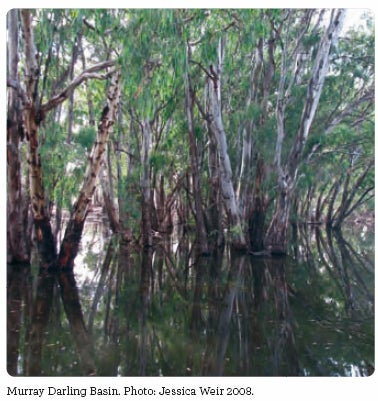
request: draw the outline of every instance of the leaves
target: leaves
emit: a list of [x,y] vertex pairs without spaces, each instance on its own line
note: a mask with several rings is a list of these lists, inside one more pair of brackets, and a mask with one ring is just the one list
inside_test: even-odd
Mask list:
[[[129,152],[133,166],[125,153],[121,153],[118,190],[127,194],[128,183],[126,179],[129,167],[137,177],[140,166],[140,122],[148,119],[152,125],[152,144],[150,158],[151,173],[182,174],[189,166],[185,104],[185,75],[190,74],[195,99],[194,114],[194,130],[198,155],[201,162],[201,184],[206,195],[209,184],[206,103],[208,99],[206,84],[210,75],[210,65],[217,65],[220,38],[225,39],[221,83],[222,113],[235,184],[238,178],[243,150],[243,131],[251,141],[250,162],[247,172],[248,185],[252,188],[255,179],[257,154],[262,156],[266,166],[273,166],[277,125],[276,117],[277,99],[285,42],[287,34],[287,62],[289,67],[284,85],[286,104],[284,123],[285,136],[282,145],[282,160],[286,161],[296,136],[314,60],[324,28],[317,20],[322,11],[316,10],[244,9],[237,10],[217,9],[66,9],[33,10],[36,44],[40,74],[38,86],[42,104],[64,92],[72,77],[76,79],[85,68],[114,59],[121,72],[122,90],[122,110],[113,135],[122,132],[121,139],[114,140],[110,155],[112,163],[116,161],[116,149]],[[373,89],[374,81],[374,36],[371,30],[350,29],[331,52],[331,65],[305,151],[299,192],[316,180],[328,180],[334,171],[332,155],[336,152],[351,152],[357,149],[361,154],[360,160],[368,160],[373,153],[374,133]],[[64,198],[67,202],[75,190],[85,153],[94,139],[103,104],[107,82],[88,79],[74,89],[73,137],[71,146],[64,145],[67,127],[68,103],[63,101],[56,112],[50,111],[46,119],[41,153],[45,177],[45,185],[52,197],[57,197],[57,190],[64,187],[67,192]],[[275,190],[274,175],[270,169],[261,187],[271,196]],[[341,171],[347,161],[340,159],[337,168]],[[189,64],[186,54],[188,43],[192,54]],[[302,64],[296,64],[296,43]],[[89,117],[90,108],[96,121],[94,127]],[[65,176],[64,167],[76,166]],[[133,188],[129,197],[138,197]],[[303,21],[309,21],[308,29],[304,29]],[[336,121],[329,135],[326,130]]]

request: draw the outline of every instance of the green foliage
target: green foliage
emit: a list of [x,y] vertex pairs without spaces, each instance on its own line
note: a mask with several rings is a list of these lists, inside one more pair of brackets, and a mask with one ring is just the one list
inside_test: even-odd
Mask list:
[[[261,155],[267,169],[262,186],[264,194],[272,199],[276,188],[274,166],[277,131],[276,114],[277,98],[286,34],[288,39],[287,57],[288,73],[284,85],[287,89],[292,78],[294,82],[288,95],[285,114],[285,136],[282,146],[282,162],[286,163],[298,131],[314,59],[324,27],[313,28],[321,10],[314,10],[311,22],[303,33],[302,19],[307,10],[261,9],[96,9],[34,10],[35,41],[40,67],[39,91],[44,102],[66,86],[70,80],[70,68],[74,78],[86,67],[107,59],[115,59],[121,71],[122,93],[121,115],[115,129],[124,132],[120,141],[112,140],[112,149],[118,147],[132,154],[134,166],[130,177],[128,173],[129,165],[123,152],[118,167],[121,172],[116,188],[117,197],[126,198],[135,223],[140,216],[139,195],[141,136],[139,124],[147,118],[151,121],[153,134],[150,161],[151,172],[180,176],[190,166],[185,105],[185,76],[189,71],[197,103],[206,111],[207,94],[205,89],[210,66],[218,63],[219,40],[224,39],[225,53],[222,69],[222,115],[236,187],[241,163],[243,130],[248,128],[252,141],[251,163],[246,180],[253,189],[256,154]],[[361,103],[338,124],[330,134],[325,135],[330,122],[360,96],[374,86],[374,35],[371,29],[349,29],[332,50],[330,68],[313,125],[310,131],[303,159],[317,149],[309,164],[304,163],[299,172],[298,194],[316,182],[325,185],[348,168],[349,159],[340,157],[334,167],[334,154],[360,152],[360,166],[374,155],[374,112],[372,104]],[[44,123],[41,153],[45,187],[49,198],[59,200],[68,208],[80,185],[86,158],[95,139],[97,126],[89,126],[89,99],[97,124],[104,106],[105,80],[91,79],[74,90],[74,132],[71,145],[66,145],[68,104],[64,103],[60,111],[50,115]],[[207,126],[199,107],[194,105],[194,122],[198,156],[201,161],[207,160],[208,145]],[[300,37],[299,54],[305,56],[299,76],[294,76],[297,60],[291,59],[297,37]],[[204,163],[201,167],[201,190],[206,197],[209,193],[208,168]],[[253,76],[257,61],[257,47],[261,43],[262,68],[257,75]],[[187,44],[191,43],[192,64],[187,62]],[[371,185],[374,172],[369,172],[363,186]],[[115,173],[117,160],[114,152],[110,151]],[[352,182],[361,172],[362,167],[354,169]],[[168,192],[174,187],[174,180],[165,183]],[[367,28],[372,26],[371,18],[367,17]]]
[[95,141],[97,133],[96,134],[96,129],[92,126],[85,126],[80,129],[80,131],[75,136],[75,143],[79,145],[83,148],[88,152],[89,152],[93,145]]

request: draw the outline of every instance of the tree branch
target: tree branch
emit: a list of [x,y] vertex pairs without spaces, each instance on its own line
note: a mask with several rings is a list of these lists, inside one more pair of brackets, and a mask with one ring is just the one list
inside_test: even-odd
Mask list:
[[351,115],[359,106],[365,102],[373,103],[374,101],[374,91],[373,89],[369,89],[369,90],[358,98],[353,101],[348,105],[338,115],[334,117],[332,121],[329,124],[324,133],[326,135],[330,134],[337,125],[341,123],[344,119]]
[[56,107],[67,99],[72,91],[83,82],[89,79],[98,79],[102,80],[107,79],[110,75],[114,73],[115,69],[113,69],[105,74],[97,74],[97,72],[109,67],[114,67],[115,61],[110,60],[94,65],[81,73],[81,74],[70,82],[68,86],[41,106],[41,112],[45,113]]

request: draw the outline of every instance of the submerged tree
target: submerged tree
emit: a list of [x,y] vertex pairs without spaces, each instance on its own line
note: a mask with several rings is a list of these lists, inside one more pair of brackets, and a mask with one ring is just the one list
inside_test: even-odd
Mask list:
[[298,171],[309,134],[318,106],[326,76],[329,70],[331,46],[336,46],[339,34],[342,28],[345,10],[332,10],[328,27],[324,32],[321,38],[307,86],[307,90],[297,132],[293,142],[285,164],[282,164],[282,147],[286,132],[285,121],[285,112],[287,104],[291,99],[291,93],[293,86],[303,73],[303,54],[304,50],[302,39],[311,27],[312,10],[305,12],[303,16],[299,21],[299,30],[292,46],[289,36],[292,17],[290,10],[286,17],[288,21],[285,33],[281,65],[281,74],[278,89],[276,109],[277,135],[275,158],[275,163],[277,171],[279,192],[276,202],[274,214],[267,233],[266,242],[272,253],[286,253],[288,238],[288,230],[292,199],[296,184]]
[[[222,243],[224,233],[234,248],[283,253],[287,251],[290,218],[306,221],[311,209],[316,209],[337,227],[361,206],[372,204],[373,144],[368,142],[373,130],[374,61],[370,53],[374,39],[370,29],[341,31],[345,10],[131,10],[12,10],[8,15],[8,141],[7,152],[8,174],[8,261],[28,261],[32,234],[27,216],[30,209],[42,266],[50,266],[57,258],[62,209],[72,210],[72,215],[60,251],[59,263],[71,266],[92,194],[96,204],[104,204],[113,230],[127,239],[151,247],[156,238],[171,232],[188,233],[194,224],[199,252],[205,254]],[[346,152],[367,155],[353,160],[346,170],[332,168],[332,158],[326,154],[344,141]],[[114,124],[116,135],[106,140]],[[107,94],[107,107],[103,107],[103,92]],[[361,133],[368,141],[360,143]],[[97,135],[95,118],[99,115]],[[99,175],[102,185],[95,185]],[[18,237],[23,245],[15,246]]]

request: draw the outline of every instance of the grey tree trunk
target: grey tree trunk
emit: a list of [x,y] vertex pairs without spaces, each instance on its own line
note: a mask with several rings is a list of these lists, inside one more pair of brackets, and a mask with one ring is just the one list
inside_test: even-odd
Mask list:
[[[275,159],[278,177],[278,186],[279,190],[275,205],[275,210],[265,240],[265,246],[273,253],[286,253],[288,238],[288,231],[292,197],[296,184],[297,173],[301,162],[304,148],[307,142],[309,132],[317,110],[325,79],[328,72],[331,46],[336,44],[341,30],[346,10],[332,10],[329,24],[321,39],[308,85],[306,97],[297,134],[286,162],[282,164],[281,157],[283,141],[285,137],[285,106],[290,97],[290,92],[294,81],[289,79],[289,85],[285,88],[285,83],[288,79],[289,62],[294,70],[299,67],[297,56],[301,34],[297,38],[297,44],[291,60],[287,60],[289,53],[289,38],[287,34],[285,46],[283,50],[281,78],[278,91],[276,112],[277,122],[277,137]],[[297,75],[296,71],[293,76]]]
[[238,249],[244,249],[247,245],[242,226],[234,188],[232,180],[232,170],[228,152],[227,137],[223,124],[221,105],[221,80],[222,66],[224,55],[224,44],[221,39],[219,47],[219,62],[215,72],[211,67],[212,77],[209,81],[209,96],[210,110],[212,117],[211,124],[211,128],[215,134],[217,141],[220,164],[220,184],[225,208],[231,225],[232,237],[232,245]]
[[150,167],[150,157],[152,136],[150,123],[149,119],[145,119],[142,123],[142,174],[141,181],[142,203],[142,238],[143,246],[148,247],[152,246],[152,231],[151,198]]

